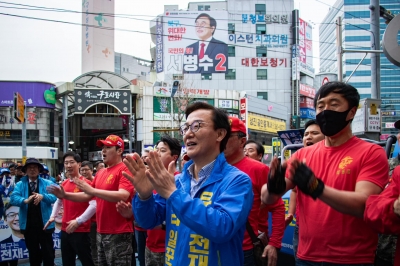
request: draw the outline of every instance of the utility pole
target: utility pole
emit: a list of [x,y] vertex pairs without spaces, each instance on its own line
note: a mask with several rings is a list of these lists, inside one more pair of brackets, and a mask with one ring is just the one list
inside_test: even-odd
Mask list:
[[[370,0],[370,5],[369,7],[370,11],[371,37],[371,50],[380,50],[380,0]],[[371,56],[371,99],[380,99],[380,53],[372,53]]]
[[27,109],[26,103],[24,100],[24,120],[22,124],[22,163],[25,164],[27,157],[27,136],[26,127]]
[[338,77],[338,81],[342,82],[343,80],[343,60],[342,56],[343,52],[342,43],[342,17],[340,16],[338,16],[336,22],[336,34],[337,44],[336,42],[337,50],[337,59]]

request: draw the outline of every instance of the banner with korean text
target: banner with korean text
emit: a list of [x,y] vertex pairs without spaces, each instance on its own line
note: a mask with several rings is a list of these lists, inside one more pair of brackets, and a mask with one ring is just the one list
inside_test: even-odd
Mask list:
[[228,38],[227,34],[228,26],[228,15],[227,11],[213,11],[205,13],[198,11],[181,11],[177,12],[166,12],[163,19],[164,29],[164,69],[165,73],[170,74],[184,73],[188,74],[199,73],[226,73],[228,68]]

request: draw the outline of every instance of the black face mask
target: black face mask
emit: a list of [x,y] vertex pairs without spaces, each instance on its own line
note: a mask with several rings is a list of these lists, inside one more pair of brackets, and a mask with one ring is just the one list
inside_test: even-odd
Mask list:
[[325,110],[321,112],[316,116],[316,120],[323,134],[328,137],[336,135],[338,133],[346,127],[350,121],[346,121],[346,118],[348,114],[351,109],[348,110],[343,112],[339,112],[330,110]]

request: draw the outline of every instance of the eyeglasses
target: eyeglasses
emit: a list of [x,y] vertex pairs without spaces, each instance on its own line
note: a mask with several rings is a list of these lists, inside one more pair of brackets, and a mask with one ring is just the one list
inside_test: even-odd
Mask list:
[[182,136],[186,134],[189,129],[194,133],[198,131],[201,127],[201,124],[203,124],[207,123],[199,120],[197,120],[195,121],[189,125],[185,124],[180,127],[180,131],[179,131]]
[[9,212],[11,213],[6,214],[6,217],[10,219],[14,219],[18,214],[19,217],[19,213]]

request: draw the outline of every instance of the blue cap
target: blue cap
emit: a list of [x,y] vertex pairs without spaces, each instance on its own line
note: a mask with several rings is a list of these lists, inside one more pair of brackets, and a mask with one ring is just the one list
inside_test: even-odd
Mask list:
[[0,175],[3,175],[5,173],[10,173],[10,170],[7,168],[1,168],[0,171]]

